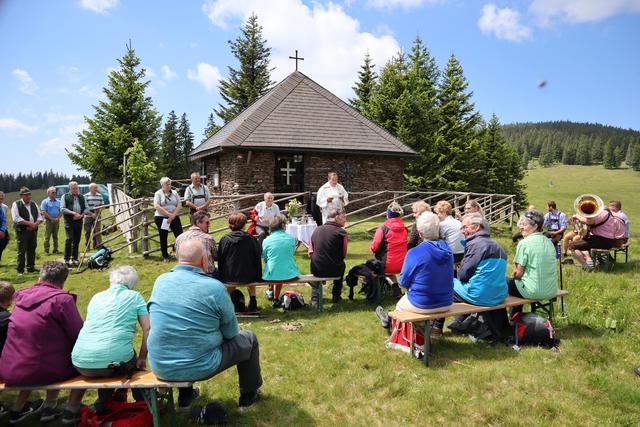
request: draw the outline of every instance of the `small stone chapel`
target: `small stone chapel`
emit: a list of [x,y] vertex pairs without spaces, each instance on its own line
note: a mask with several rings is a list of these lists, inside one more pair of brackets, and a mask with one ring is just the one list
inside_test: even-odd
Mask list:
[[207,175],[207,183],[214,194],[251,194],[268,192],[283,193],[315,191],[327,181],[327,172],[334,171],[338,172],[340,182],[349,192],[375,190],[403,190],[404,159],[416,155],[413,150],[383,129],[363,116],[359,112],[299,71],[292,73],[191,152],[189,157],[191,161],[200,161],[202,172]]

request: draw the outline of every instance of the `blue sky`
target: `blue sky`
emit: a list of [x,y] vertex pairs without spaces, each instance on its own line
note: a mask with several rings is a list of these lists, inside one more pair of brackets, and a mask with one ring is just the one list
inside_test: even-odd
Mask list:
[[[453,52],[463,65],[477,109],[487,118],[495,112],[502,122],[557,120],[589,121],[640,130],[640,0],[521,0],[517,1],[435,0],[351,0],[330,2],[295,0],[158,0],[151,2],[124,0],[5,0],[0,3],[0,171],[12,173],[51,169],[69,173],[77,171],[64,152],[76,141],[76,133],[85,127],[83,116],[93,116],[93,107],[102,97],[102,88],[129,40],[149,72],[151,97],[157,110],[165,117],[172,110],[187,114],[198,144],[209,113],[220,101],[216,82],[227,75],[227,65],[236,66],[226,41],[236,37],[245,18],[255,10],[272,51],[273,79],[279,81],[294,70],[294,63],[286,58],[297,48],[305,59],[300,70],[344,99],[348,99],[364,54],[368,50],[379,67],[401,48],[408,50],[419,33],[442,69]],[[537,88],[540,80],[549,82],[545,88]]]

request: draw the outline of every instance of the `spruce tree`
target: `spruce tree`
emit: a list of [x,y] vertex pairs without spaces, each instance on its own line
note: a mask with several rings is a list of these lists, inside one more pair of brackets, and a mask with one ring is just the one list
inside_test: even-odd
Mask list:
[[181,159],[178,143],[178,121],[175,112],[172,110],[169,114],[162,133],[159,157],[160,172],[165,176],[175,179],[183,178],[184,163],[180,161]]
[[84,117],[88,128],[77,134],[78,140],[71,151],[66,152],[73,163],[90,174],[95,181],[121,181],[123,173],[122,166],[125,153],[136,139],[148,159],[155,160],[157,151],[159,130],[161,117],[154,108],[150,97],[145,96],[145,92],[150,82],[144,80],[146,73],[144,68],[140,68],[141,61],[136,55],[134,50],[129,43],[125,55],[117,60],[119,68],[109,73],[107,86],[102,89],[106,99],[94,107],[94,118]]
[[206,127],[203,133],[203,138],[201,142],[204,142],[216,133],[220,128],[220,126],[215,122],[215,118],[213,113],[209,113],[208,119]]
[[604,168],[608,169],[612,169],[616,167],[615,162],[613,145],[611,140],[607,140],[604,146],[603,151],[603,164]]
[[226,105],[219,104],[219,108],[215,113],[226,123],[232,119],[256,100],[267,92],[273,84],[270,77],[271,69],[269,65],[270,49],[262,35],[262,28],[258,23],[258,17],[253,13],[247,20],[238,37],[233,41],[228,41],[232,52],[239,62],[239,69],[228,67],[229,75],[228,80],[221,80],[219,86],[220,94]]
[[378,77],[374,70],[375,66],[372,61],[369,53],[367,50],[361,69],[358,73],[358,80],[352,88],[355,94],[355,98],[349,100],[349,104],[358,111],[363,112],[368,104],[372,94],[376,86]]
[[625,156],[624,154],[624,150],[623,145],[619,144],[614,148],[613,152],[614,168],[619,168]]
[[397,104],[399,99],[406,89],[407,84],[406,73],[407,67],[405,55],[400,51],[386,64],[381,71],[378,81],[378,85],[372,94],[369,103],[365,107],[363,114],[393,135],[397,135]]
[[487,152],[487,161],[488,191],[501,194],[512,194],[516,195],[516,201],[519,207],[523,207],[526,202],[525,185],[521,182],[525,173],[523,169],[521,159],[516,150],[512,145],[508,143],[502,131],[502,127],[496,115],[494,114],[485,129],[483,135],[484,150]]
[[183,162],[182,177],[189,177],[191,173],[195,170],[195,164],[187,159],[193,149],[194,141],[194,136],[190,129],[190,125],[187,118],[186,113],[183,113],[180,120],[177,131],[177,144],[181,161]]
[[590,152],[588,142],[582,139],[578,144],[576,152],[576,164],[586,166],[591,164]]
[[526,170],[529,169],[529,163],[531,159],[531,157],[529,153],[528,145],[526,144],[525,143],[524,147],[522,155],[521,154],[523,168]]
[[481,120],[480,115],[474,111],[474,104],[470,101],[474,92],[468,91],[468,82],[464,76],[462,66],[452,53],[444,70],[439,86],[438,101],[439,109],[438,113],[439,125],[436,141],[436,154],[433,166],[435,174],[432,180],[432,185],[438,188],[457,190],[483,191],[487,190],[486,155],[479,137],[477,127]]
[[632,142],[628,151],[626,162],[629,167],[636,171],[640,171],[640,142]]
[[438,129],[437,88],[439,72],[434,59],[419,37],[416,37],[407,61],[405,80],[405,89],[397,101],[396,136],[417,152],[418,156],[409,160],[406,164],[405,174],[409,183],[417,187],[425,187],[431,183],[436,172],[433,167],[436,154],[435,142]]
[[132,146],[128,148],[125,154],[127,159],[126,166],[126,174],[127,190],[130,195],[134,197],[141,197],[148,196],[155,188],[155,183],[158,177],[157,169],[155,160],[148,157],[144,150],[142,145],[138,140],[134,140]]
[[553,148],[549,142],[542,143],[539,156],[539,162],[540,166],[545,167],[550,167],[553,163]]

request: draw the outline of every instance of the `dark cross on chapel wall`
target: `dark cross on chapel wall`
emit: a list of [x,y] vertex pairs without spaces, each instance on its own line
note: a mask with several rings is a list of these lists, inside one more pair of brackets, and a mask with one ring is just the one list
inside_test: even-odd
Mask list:
[[296,67],[295,70],[298,71],[298,63],[299,59],[301,61],[305,59],[301,57],[298,57],[298,50],[295,50],[295,55],[294,57],[290,56],[289,55],[289,59],[294,59],[296,63]]

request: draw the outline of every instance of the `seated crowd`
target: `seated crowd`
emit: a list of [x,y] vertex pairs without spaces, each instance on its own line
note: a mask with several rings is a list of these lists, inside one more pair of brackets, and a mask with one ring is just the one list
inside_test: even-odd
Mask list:
[[[262,381],[258,339],[252,331],[240,330],[230,295],[233,286],[261,281],[273,284],[273,307],[279,307],[282,284],[300,275],[295,259],[296,239],[285,232],[288,218],[273,209],[273,195],[268,195],[260,209],[261,226],[268,226],[259,240],[244,231],[248,217],[238,212],[228,216],[229,232],[217,244],[209,232],[210,218],[201,200],[192,205],[192,228],[176,237],[177,266],[156,278],[148,303],[135,288],[139,278],[133,266],[119,266],[109,272],[109,288],[94,295],[89,303],[84,323],[76,305],[76,296],[63,288],[70,270],[64,262],[50,261],[43,264],[38,284],[17,291],[8,283],[0,281],[0,381],[13,386],[38,386],[62,381],[80,374],[89,377],[110,377],[146,368],[147,363],[158,379],[195,382],[208,379],[233,366],[237,366],[241,408],[257,402]],[[432,213],[430,205],[420,201],[412,205],[415,222],[407,233],[400,204],[393,202],[388,206],[384,223],[377,229],[369,248],[390,279],[397,302],[396,309],[425,314],[447,312],[455,301],[488,307],[501,304],[508,295],[525,298],[550,299],[557,292],[556,250],[567,224],[552,201],[547,215],[530,208],[518,223],[522,235],[514,259],[513,273],[507,278],[507,252],[490,236],[490,227],[477,202],[467,201],[464,216],[447,201],[438,201]],[[317,277],[333,277],[332,302],[340,303],[348,242],[344,209],[327,208],[325,223],[314,230],[308,248],[311,272]],[[44,400],[29,401],[30,391],[20,392],[11,410],[0,404],[0,413],[9,412],[11,424],[39,411],[42,423],[61,416],[63,424],[79,422],[83,390],[72,390],[65,408],[58,408],[58,391],[48,391]],[[618,203],[614,201],[595,218],[575,218],[591,227],[591,235],[572,241],[569,245],[578,261],[588,263],[588,248],[608,246],[628,238]],[[175,221],[174,197],[168,180],[156,194],[157,221]],[[199,394],[198,387],[179,388],[178,410],[187,409]],[[94,409],[100,413],[114,390],[99,390]],[[507,323],[506,309],[487,312],[496,325]],[[142,329],[142,341],[137,353],[132,344],[137,324]],[[249,311],[257,310],[255,285],[250,287]],[[384,327],[389,327],[389,317],[380,306],[375,310]],[[311,304],[318,304],[320,283],[312,285]],[[433,321],[433,335],[442,335],[443,318]],[[161,241],[163,259],[167,259],[167,229]],[[465,319],[457,317],[450,329]],[[14,308],[9,320],[9,308],[13,302]],[[133,398],[143,399],[138,391]]]

